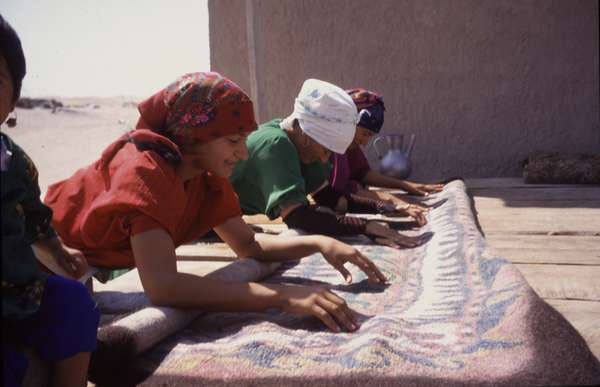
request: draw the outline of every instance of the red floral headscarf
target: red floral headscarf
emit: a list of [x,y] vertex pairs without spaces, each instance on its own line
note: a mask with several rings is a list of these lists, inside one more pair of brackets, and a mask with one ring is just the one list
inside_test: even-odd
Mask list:
[[254,115],[252,102],[240,87],[228,79],[215,72],[200,72],[187,74],[179,78],[173,83],[139,104],[138,109],[141,116],[135,128],[140,129],[149,129],[167,136],[178,144],[194,142],[204,143],[227,135],[247,133],[255,130],[257,126]]

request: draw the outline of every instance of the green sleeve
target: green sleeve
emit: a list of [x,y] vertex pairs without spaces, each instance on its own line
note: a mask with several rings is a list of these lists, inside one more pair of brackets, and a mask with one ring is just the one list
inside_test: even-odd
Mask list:
[[314,193],[318,189],[322,187],[324,182],[328,181],[332,170],[332,164],[328,161],[326,162],[316,161],[309,164],[302,164],[302,174],[304,178],[307,193]]
[[256,152],[255,159],[257,170],[261,172],[258,177],[258,182],[261,195],[265,198],[265,208],[264,212],[271,219],[278,217],[282,206],[298,203],[304,204],[308,203],[306,196],[305,182],[301,172],[300,164],[297,152],[292,143],[280,137],[268,146],[263,147]]

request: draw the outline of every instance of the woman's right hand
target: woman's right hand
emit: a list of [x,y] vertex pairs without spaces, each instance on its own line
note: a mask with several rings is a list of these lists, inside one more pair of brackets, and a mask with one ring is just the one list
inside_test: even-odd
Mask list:
[[413,218],[416,222],[419,227],[421,227],[427,224],[426,214],[430,210],[424,207],[414,204],[409,204],[403,208],[402,208],[401,212]]
[[319,240],[320,250],[325,259],[337,270],[339,271],[348,283],[352,283],[352,275],[344,266],[345,263],[350,263],[361,269],[367,275],[369,283],[378,284],[384,284],[387,280],[383,274],[371,260],[361,253],[358,249],[354,247],[332,238],[322,236],[318,236]]
[[337,333],[343,330],[351,332],[358,330],[358,323],[355,312],[349,307],[343,299],[336,295],[324,286],[307,286],[279,285],[279,291],[282,301],[281,309],[291,314],[302,315],[312,315],[318,318],[332,331]]
[[424,243],[423,237],[412,237],[403,235],[383,224],[373,221],[369,221],[366,226],[365,233],[373,238],[376,243],[398,249],[403,247],[408,248],[416,247]]

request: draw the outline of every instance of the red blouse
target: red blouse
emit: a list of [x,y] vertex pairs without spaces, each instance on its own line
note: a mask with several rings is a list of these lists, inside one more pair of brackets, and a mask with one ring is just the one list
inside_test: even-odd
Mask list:
[[[83,251],[89,263],[95,266],[110,268],[122,268],[135,266],[130,240],[130,236],[161,227],[170,234],[176,246],[192,241],[230,218],[242,215],[238,199],[227,178],[214,176],[207,172],[184,183],[175,173],[175,168],[156,153],[151,151],[139,151],[133,143],[125,142],[122,138],[107,148],[101,159],[89,166],[79,170],[71,177],[49,187],[45,202],[53,211],[53,226],[66,245]],[[130,133],[142,133],[144,138],[157,139],[176,148],[169,140],[148,130],[137,130]]]

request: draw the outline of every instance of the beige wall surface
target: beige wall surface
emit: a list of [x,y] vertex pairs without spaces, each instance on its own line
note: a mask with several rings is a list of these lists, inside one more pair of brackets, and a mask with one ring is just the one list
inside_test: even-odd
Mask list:
[[209,17],[209,35],[211,70],[219,72],[228,77],[249,93],[250,89],[246,27],[245,0],[226,0],[222,1],[208,1]]
[[238,82],[256,101],[261,122],[291,113],[295,95],[306,78],[320,78],[345,88],[362,87],[383,93],[386,103],[386,120],[382,133],[417,133],[417,140],[413,154],[414,178],[429,179],[460,175],[467,177],[516,176],[522,174],[518,162],[533,151],[600,152],[600,121],[598,0],[451,0],[378,0],[209,0],[211,67]]

